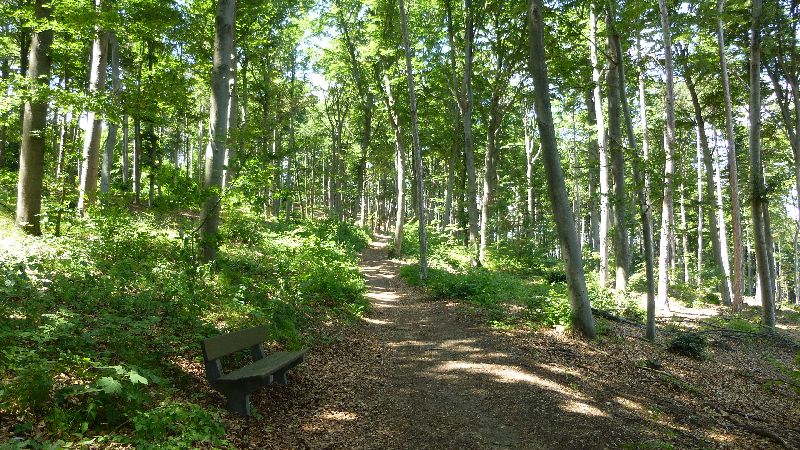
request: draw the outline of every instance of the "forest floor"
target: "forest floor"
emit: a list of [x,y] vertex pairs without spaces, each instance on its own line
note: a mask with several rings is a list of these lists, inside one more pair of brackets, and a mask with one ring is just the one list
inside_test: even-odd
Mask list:
[[[253,419],[224,415],[228,441],[240,448],[623,448],[635,449],[702,448],[800,448],[800,400],[780,367],[790,367],[798,346],[791,341],[726,331],[708,333],[711,346],[706,358],[697,360],[666,352],[663,337],[655,345],[642,339],[642,329],[630,324],[602,321],[601,338],[588,342],[548,329],[498,330],[457,301],[432,301],[419,289],[408,286],[398,275],[402,261],[387,259],[387,237],[380,237],[362,253],[362,267],[373,309],[362,322],[351,327],[328,326],[322,333],[328,337],[318,344],[290,378],[290,384],[260,391],[252,400],[260,415]],[[207,390],[200,364],[191,364],[199,390]],[[677,325],[660,324],[660,329],[691,326],[683,316]],[[222,406],[222,396],[210,394],[212,403]]]

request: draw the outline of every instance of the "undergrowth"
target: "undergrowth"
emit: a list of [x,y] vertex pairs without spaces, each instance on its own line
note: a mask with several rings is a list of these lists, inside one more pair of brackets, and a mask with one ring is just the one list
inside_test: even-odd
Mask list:
[[[520,325],[535,327],[569,326],[571,310],[567,296],[566,278],[561,260],[536,250],[532,244],[523,241],[507,242],[487,248],[487,258],[481,267],[474,266],[473,257],[462,244],[434,230],[428,230],[429,266],[428,278],[424,284],[427,293],[434,299],[456,299],[478,308],[492,325],[503,329]],[[593,307],[623,312],[625,316],[635,320],[643,320],[644,314],[638,306],[628,301],[615,299],[609,289],[601,288],[596,278],[590,273],[586,281]],[[418,255],[418,228],[414,222],[405,226],[403,243],[404,255],[415,259]],[[412,285],[420,285],[418,265],[414,263],[403,266],[400,272],[401,276]]]
[[198,263],[193,235],[194,221],[177,219],[164,220],[139,212],[133,215],[127,209],[108,207],[96,211],[90,220],[72,224],[63,236],[28,237],[21,234],[8,216],[0,217],[0,334],[0,422],[13,423],[14,447],[62,446],[72,442],[82,446],[119,444],[181,448],[224,445],[224,431],[215,408],[200,405],[202,395],[186,390],[191,378],[185,371],[185,361],[200,361],[199,341],[208,336],[253,325],[269,324],[272,346],[291,348],[313,345],[312,325],[324,321],[346,322],[369,309],[356,252],[369,243],[368,233],[350,224],[332,221],[267,222],[245,211],[227,210],[221,233],[223,243],[215,267]]

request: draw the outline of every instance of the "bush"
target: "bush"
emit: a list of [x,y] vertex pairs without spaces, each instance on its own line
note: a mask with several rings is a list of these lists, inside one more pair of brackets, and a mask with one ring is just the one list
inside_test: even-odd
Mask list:
[[708,346],[708,341],[703,335],[692,332],[678,332],[678,334],[669,341],[667,348],[670,352],[698,359],[702,358]]
[[222,438],[226,432],[220,420],[220,413],[214,409],[210,410],[195,404],[166,401],[159,406],[148,411],[140,413],[133,419],[135,442],[138,448],[155,446],[159,448],[184,449],[198,448],[198,444],[209,444],[213,446],[219,446],[225,443]]
[[369,243],[369,234],[349,223],[300,221],[293,223],[263,222],[258,215],[227,213],[220,232],[222,244],[215,268],[197,263],[192,223],[180,216],[162,218],[113,206],[96,210],[91,219],[78,221],[60,237],[33,238],[22,235],[7,216],[0,219],[0,313],[6,320],[0,321],[0,414],[14,416],[18,422],[44,423],[54,436],[69,440],[83,434],[130,433],[123,424],[134,423],[136,444],[154,440],[173,447],[192,448],[197,443],[214,443],[224,432],[211,426],[219,421],[196,405],[163,403],[184,387],[188,376],[174,365],[175,358],[199,358],[199,339],[224,331],[260,324],[270,324],[270,339],[281,348],[313,344],[312,324],[353,319],[368,309],[356,251]]

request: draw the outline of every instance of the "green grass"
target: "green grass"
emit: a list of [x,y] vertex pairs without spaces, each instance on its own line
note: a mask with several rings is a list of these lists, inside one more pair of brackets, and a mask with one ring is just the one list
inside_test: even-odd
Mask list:
[[[176,448],[223,444],[224,431],[218,421],[219,411],[199,406],[193,393],[186,391],[190,379],[176,361],[199,359],[199,339],[215,334],[257,324],[269,324],[272,342],[286,348],[314,345],[313,325],[325,321],[346,322],[366,312],[365,285],[358,267],[357,251],[369,242],[366,231],[345,223],[300,221],[293,223],[266,222],[244,211],[229,211],[221,231],[222,243],[216,267],[197,263],[191,222],[109,207],[96,211],[91,220],[71,222],[64,236],[32,238],[19,233],[9,216],[0,216],[0,294],[5,300],[0,303],[0,417],[11,418],[23,438],[36,435],[33,424],[45,424],[43,441],[119,443],[146,447],[154,442]],[[37,446],[36,438],[24,445]]]

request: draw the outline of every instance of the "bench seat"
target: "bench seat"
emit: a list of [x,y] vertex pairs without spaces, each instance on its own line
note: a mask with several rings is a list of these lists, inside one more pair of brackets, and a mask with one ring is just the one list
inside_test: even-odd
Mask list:
[[271,375],[282,372],[302,362],[306,351],[305,350],[290,352],[277,352],[265,357],[239,369],[230,372],[215,380],[216,383],[237,382],[252,379],[259,379]]
[[[201,341],[207,377],[210,385],[225,396],[228,410],[246,416],[251,416],[250,395],[260,389],[273,384],[288,385],[286,371],[303,362],[306,350],[273,353],[266,355],[261,344],[268,336],[266,325],[207,338]],[[223,369],[222,358],[249,348],[253,362],[244,366],[226,373]]]

